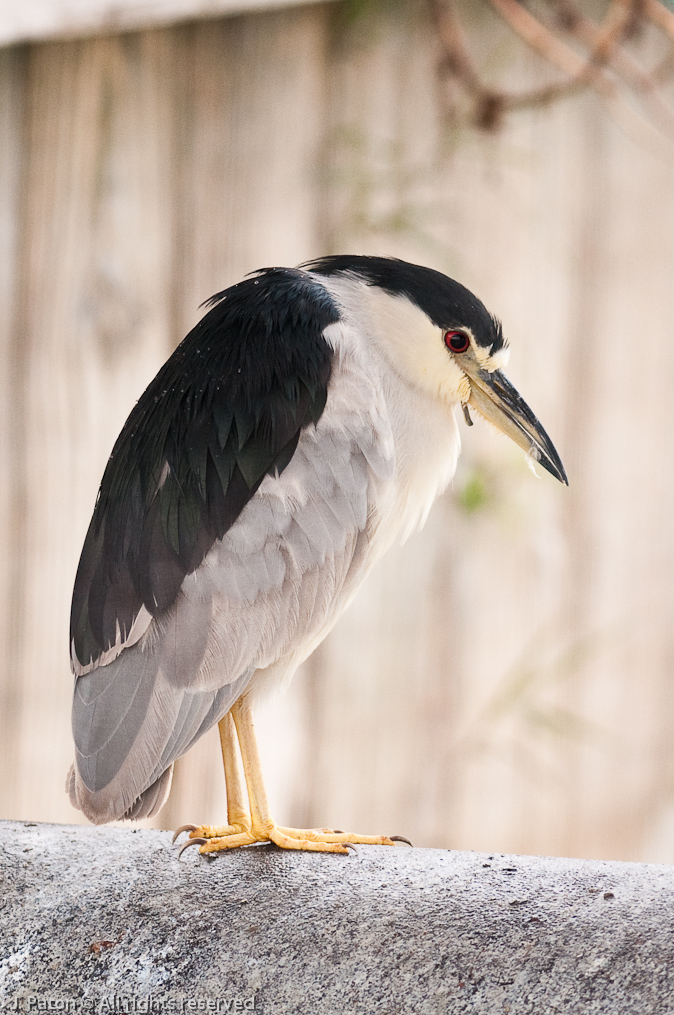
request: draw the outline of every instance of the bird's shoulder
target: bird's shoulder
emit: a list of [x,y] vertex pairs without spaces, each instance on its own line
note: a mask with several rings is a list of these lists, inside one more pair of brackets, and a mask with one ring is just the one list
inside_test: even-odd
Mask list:
[[172,605],[186,576],[197,569],[216,541],[231,527],[267,475],[280,475],[293,457],[302,431],[318,422],[325,407],[332,365],[332,351],[322,333],[340,318],[338,308],[329,293],[307,273],[285,269],[269,269],[212,298],[211,308],[166,362],[133,409],[115,445],[105,471],[76,576],[71,617],[71,647],[74,670],[81,673],[113,658],[142,635],[152,620]]

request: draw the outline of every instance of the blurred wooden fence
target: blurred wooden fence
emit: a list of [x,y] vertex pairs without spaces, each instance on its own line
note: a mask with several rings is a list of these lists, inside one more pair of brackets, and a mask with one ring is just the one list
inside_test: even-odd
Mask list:
[[[441,110],[435,39],[421,8],[402,5],[347,20],[340,6],[323,5],[198,22],[188,26],[0,49],[0,817],[78,821],[62,790],[70,755],[67,631],[70,593],[78,556],[107,454],[130,408],[165,357],[199,316],[198,304],[248,271],[341,250],[394,253],[444,269],[471,286],[502,319],[513,349],[509,374],[549,430],[568,468],[570,489],[531,475],[517,449],[479,424],[466,432],[460,472],[420,535],[389,554],[332,635],[300,671],[289,693],[266,706],[260,718],[270,793],[278,820],[406,834],[425,845],[674,861],[674,400],[674,168],[618,131],[592,98],[581,98],[511,117],[500,134],[485,135],[448,123]],[[222,818],[224,790],[214,734],[182,761],[161,825]],[[535,81],[539,71],[492,16],[463,10],[484,64],[519,81]]]

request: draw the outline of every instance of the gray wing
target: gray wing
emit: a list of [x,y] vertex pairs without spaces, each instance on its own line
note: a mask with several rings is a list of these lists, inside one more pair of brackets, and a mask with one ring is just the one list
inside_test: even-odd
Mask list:
[[151,815],[159,809],[169,793],[172,763],[189,749],[203,733],[222,718],[258,672],[273,668],[280,676],[295,668],[325,635],[355,591],[377,555],[375,535],[394,466],[393,442],[381,395],[364,372],[341,366],[319,424],[304,431],[290,463],[280,476],[268,476],[221,541],[216,543],[196,571],[186,577],[175,603],[161,618],[154,619],[140,639],[112,660],[77,678],[73,704],[73,729],[77,757],[68,782],[72,802],[94,822]]

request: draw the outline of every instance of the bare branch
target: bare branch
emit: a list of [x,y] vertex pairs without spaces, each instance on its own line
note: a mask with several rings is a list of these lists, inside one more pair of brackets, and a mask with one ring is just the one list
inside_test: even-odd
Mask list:
[[674,49],[671,49],[665,56],[652,72],[652,76],[657,84],[663,83],[671,76],[674,71]]
[[642,0],[642,9],[644,14],[648,18],[663,32],[674,42],[674,13],[658,0]]
[[[609,53],[604,49],[606,63],[611,65],[614,70],[649,103],[653,117],[657,120],[663,132],[674,137],[674,114],[665,101],[659,91],[657,78],[660,68],[651,74],[642,69],[639,65],[618,43],[617,38]],[[557,0],[556,4],[564,28],[584,45],[593,49],[593,59],[602,46],[602,30],[592,19],[588,18],[572,0]],[[623,34],[627,34],[632,26],[628,18],[623,25]],[[634,5],[632,11],[632,18],[638,13],[638,6]],[[669,53],[668,60],[674,55]]]
[[[489,0],[492,5],[525,43],[565,76],[561,81],[520,93],[495,89],[484,84],[472,57],[455,11],[453,0],[429,0],[431,13],[445,57],[443,68],[461,83],[474,105],[473,120],[482,129],[496,129],[507,111],[546,105],[590,87],[601,97],[611,115],[625,132],[671,163],[674,152],[670,144],[674,139],[674,114],[661,97],[655,77],[643,69],[622,47],[622,43],[638,26],[642,17],[647,16],[674,40],[674,15],[657,0],[612,0],[604,20],[598,25],[585,15],[572,0],[550,0],[560,13],[562,28],[588,49],[587,56],[580,55],[516,0]],[[628,84],[642,98],[648,100],[653,118],[667,139],[666,151],[662,146],[662,140],[651,124],[625,101],[618,87],[619,81]],[[665,59],[655,73],[664,73],[668,66]]]
[[456,76],[460,78],[466,87],[471,91],[477,94],[484,91],[468,49],[464,35],[452,4],[441,0],[430,0],[429,5],[439,38],[443,46],[447,60],[448,69]]
[[593,86],[604,79],[599,67],[609,58],[614,46],[618,43],[630,20],[634,0],[613,0],[599,34],[597,44],[589,59],[585,60],[563,42],[515,0],[489,0],[492,4],[523,40],[550,63],[557,67],[570,77],[585,80]]
[[[647,145],[653,152],[671,164],[674,154],[670,136],[666,148],[662,147],[661,135],[654,134],[649,124],[622,99],[614,83],[601,66],[608,60],[623,34],[633,23],[633,11],[642,0],[614,0],[602,25],[598,45],[587,60],[579,56],[515,0],[490,0],[493,7],[498,10],[522,39],[533,49],[576,81],[585,83],[600,95],[612,117],[621,128],[638,143]],[[660,7],[656,0],[644,0]]]

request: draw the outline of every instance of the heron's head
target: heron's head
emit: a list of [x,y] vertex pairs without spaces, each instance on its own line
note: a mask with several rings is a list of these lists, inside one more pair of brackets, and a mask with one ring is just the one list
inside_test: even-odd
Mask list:
[[541,424],[502,371],[510,353],[500,323],[473,293],[457,282],[435,270],[391,258],[347,255],[322,258],[304,266],[320,275],[341,280],[352,292],[351,307],[357,304],[361,324],[393,368],[408,382],[434,398],[463,407],[469,422],[469,406],[508,436],[562,483],[568,482],[559,456]]

